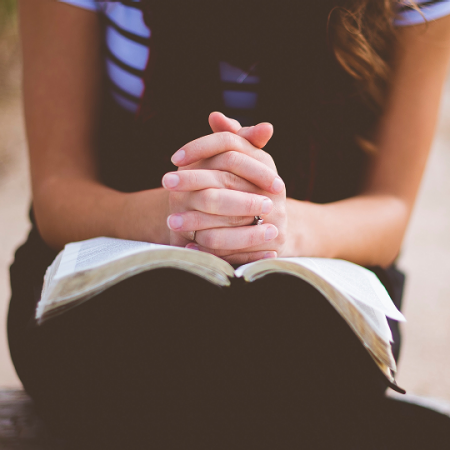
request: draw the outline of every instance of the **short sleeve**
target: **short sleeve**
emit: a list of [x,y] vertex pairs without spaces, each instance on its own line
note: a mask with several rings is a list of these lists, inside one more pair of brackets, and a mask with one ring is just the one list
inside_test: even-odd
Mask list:
[[394,23],[395,26],[404,26],[422,24],[428,21],[435,20],[450,14],[450,0],[416,0],[416,4],[420,8],[420,12],[412,8],[410,0],[399,0],[396,5],[397,13]]
[[99,1],[95,0],[58,0],[59,2],[68,4],[82,8],[87,10],[96,11],[96,12],[100,10],[99,3]]

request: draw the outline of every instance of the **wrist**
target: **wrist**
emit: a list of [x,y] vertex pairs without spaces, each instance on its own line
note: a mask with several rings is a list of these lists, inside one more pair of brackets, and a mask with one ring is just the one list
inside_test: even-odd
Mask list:
[[329,258],[335,257],[335,252],[333,239],[329,239],[328,235],[323,224],[327,222],[324,205],[287,198],[286,203],[288,218],[288,229],[287,250],[288,256],[328,257]]
[[168,192],[161,188],[124,194],[121,203],[118,207],[118,219],[115,225],[114,233],[116,237],[126,239],[164,244],[169,244],[169,230],[166,223],[167,218],[169,214],[168,201]]

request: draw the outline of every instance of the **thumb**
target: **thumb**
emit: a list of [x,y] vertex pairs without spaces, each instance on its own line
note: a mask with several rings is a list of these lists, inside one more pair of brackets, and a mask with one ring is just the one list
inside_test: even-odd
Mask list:
[[261,123],[252,127],[241,127],[238,121],[227,117],[223,114],[219,112],[212,112],[209,117],[209,123],[213,132],[224,132],[226,131],[234,133],[242,137],[247,140],[253,145],[258,148],[263,148],[271,138],[273,134],[273,126],[269,123]]
[[232,133],[237,134],[240,129],[242,129],[241,125],[237,120],[229,118],[223,114],[219,112],[214,112],[209,115],[208,121],[211,128],[214,133],[227,131]]
[[273,128],[272,124],[268,123],[260,123],[255,126],[251,127],[244,127],[239,130],[237,134],[244,138],[256,147],[261,149],[265,147],[273,135]]

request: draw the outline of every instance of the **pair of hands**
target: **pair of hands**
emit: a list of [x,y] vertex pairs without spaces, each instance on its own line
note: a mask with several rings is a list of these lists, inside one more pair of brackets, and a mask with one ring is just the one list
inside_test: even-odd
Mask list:
[[[248,128],[242,128],[238,122],[217,112],[210,115],[209,122],[213,133],[190,142],[172,156],[172,162],[178,167],[178,171],[167,173],[162,180],[163,187],[169,191],[169,216],[166,221],[170,231],[170,244],[208,252],[220,257],[232,264],[242,264],[265,258],[272,258],[283,255],[286,251],[287,239],[286,193],[284,183],[278,175],[274,162],[270,155],[262,150],[272,136],[274,130],[270,124],[264,123]],[[262,216],[264,223],[258,226],[251,225],[255,216]],[[195,233],[195,242],[191,241]]]

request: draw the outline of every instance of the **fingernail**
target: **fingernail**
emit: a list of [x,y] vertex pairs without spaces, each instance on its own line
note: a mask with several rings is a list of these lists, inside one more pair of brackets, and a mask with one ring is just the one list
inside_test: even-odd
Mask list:
[[167,173],[169,174],[165,174],[162,181],[163,185],[163,187],[168,188],[173,188],[177,186],[179,184],[180,180],[179,176],[177,174],[173,173]]
[[268,241],[269,241],[277,237],[278,233],[278,229],[274,226],[271,226],[267,228],[265,234],[265,240]]
[[271,251],[264,254],[263,259],[270,259],[275,258],[277,257],[277,253],[273,251]]
[[273,206],[273,202],[268,198],[267,198],[263,200],[262,205],[262,214],[267,214],[271,211]]
[[185,248],[193,250],[199,251],[199,247],[195,244],[194,243],[191,243],[187,244]]
[[167,220],[167,224],[170,229],[175,230],[180,229],[183,225],[184,221],[182,216],[177,214],[172,214],[174,215],[170,215]]
[[181,149],[180,149],[173,155],[171,159],[172,163],[176,165],[177,164],[181,163],[184,160],[185,156],[185,151]]
[[280,178],[278,177],[273,181],[272,186],[272,190],[276,193],[280,193],[283,191],[284,187],[285,186],[283,180]]

